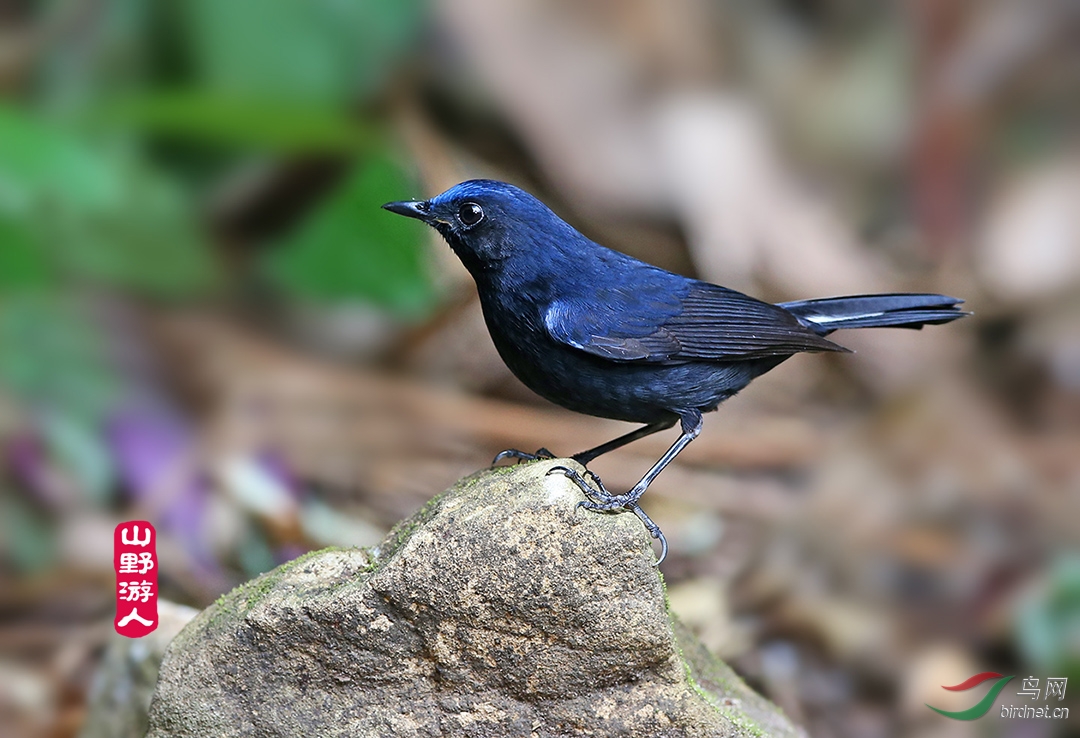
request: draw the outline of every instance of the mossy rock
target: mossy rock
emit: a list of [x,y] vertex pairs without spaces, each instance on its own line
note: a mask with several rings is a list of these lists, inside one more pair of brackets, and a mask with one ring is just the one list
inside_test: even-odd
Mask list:
[[672,619],[648,536],[633,514],[598,515],[575,509],[581,493],[563,476],[545,474],[559,460],[488,470],[461,481],[397,528],[374,550],[329,549],[306,555],[236,589],[205,610],[176,637],[166,654],[151,709],[149,736],[535,736],[794,736],[803,734]]

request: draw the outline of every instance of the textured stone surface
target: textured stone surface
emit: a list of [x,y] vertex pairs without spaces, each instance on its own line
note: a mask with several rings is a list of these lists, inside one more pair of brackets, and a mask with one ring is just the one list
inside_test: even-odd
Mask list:
[[330,549],[306,555],[236,589],[205,610],[175,638],[166,655],[151,709],[149,736],[505,736],[625,735],[629,736],[802,735],[782,715],[672,622],[647,535],[634,515],[600,515],[574,510],[581,494],[561,475],[544,476],[549,467],[563,460],[487,470],[465,480],[433,500],[372,551]]

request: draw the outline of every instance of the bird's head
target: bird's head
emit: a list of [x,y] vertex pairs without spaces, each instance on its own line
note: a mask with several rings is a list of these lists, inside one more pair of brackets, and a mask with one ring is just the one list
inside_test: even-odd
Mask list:
[[381,206],[386,210],[423,221],[440,232],[465,265],[474,275],[494,268],[516,254],[527,254],[558,237],[583,238],[534,196],[510,184],[492,180],[470,180],[456,185],[429,200],[389,202]]

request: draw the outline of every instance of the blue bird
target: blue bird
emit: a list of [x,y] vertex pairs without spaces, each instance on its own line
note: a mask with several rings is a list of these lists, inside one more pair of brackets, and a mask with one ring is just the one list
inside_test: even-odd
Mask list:
[[[618,495],[607,490],[599,476],[559,466],[551,469],[572,479],[588,498],[578,505],[592,511],[632,510],[662,546],[658,564],[667,554],[667,542],[659,528],[642,509],[638,501],[654,479],[701,431],[704,414],[795,353],[848,351],[825,337],[839,328],[912,327],[950,322],[967,314],[958,309],[963,300],[936,294],[888,294],[839,297],[771,304],[724,287],[674,274],[593,242],[571,227],[535,197],[512,185],[492,180],[469,180],[429,200],[393,202],[382,205],[386,210],[426,222],[441,234],[475,280],[487,328],[502,359],[523,384],[554,403],[584,414],[644,424],[641,428],[570,457],[584,466],[600,455],[680,423],[681,435],[631,490]],[[495,457],[529,459],[553,457],[542,448],[535,455],[510,449]]]

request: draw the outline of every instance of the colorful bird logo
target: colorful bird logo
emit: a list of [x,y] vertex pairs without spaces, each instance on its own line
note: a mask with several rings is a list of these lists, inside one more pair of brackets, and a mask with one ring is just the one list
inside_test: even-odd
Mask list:
[[951,686],[943,686],[943,689],[951,691],[966,691],[990,679],[997,679],[996,683],[979,702],[972,707],[962,711],[946,711],[927,704],[929,708],[949,718],[960,720],[973,720],[983,717],[991,708],[1000,692],[1014,676],[1004,676],[995,672],[983,672],[973,676],[959,684]]

